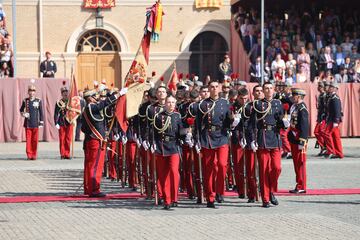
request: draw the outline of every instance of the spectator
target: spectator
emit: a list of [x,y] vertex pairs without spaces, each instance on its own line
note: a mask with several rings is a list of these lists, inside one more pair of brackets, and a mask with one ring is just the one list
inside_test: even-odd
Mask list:
[[351,52],[351,48],[353,47],[353,43],[350,42],[350,37],[348,36],[345,37],[345,42],[341,44],[341,46],[343,50],[343,52],[347,55],[349,55]]
[[244,46],[247,53],[249,54],[250,51],[257,42],[257,39],[255,35],[254,34],[254,30],[251,28],[249,32],[249,34],[244,37]]
[[317,66],[318,59],[318,55],[316,50],[314,50],[313,45],[310,41],[308,44],[308,46],[307,51],[310,57],[310,80],[313,80],[318,73],[318,64]]
[[303,66],[302,65],[299,69],[299,72],[296,77],[296,82],[299,83],[304,83],[308,81],[308,76]]
[[319,62],[320,61],[324,71],[331,71],[332,73],[334,65],[335,61],[334,61],[332,56],[330,47],[326,46],[328,47],[325,47],[325,51],[324,54],[322,54],[321,53]]
[[250,51],[249,54],[250,59],[251,63],[255,63],[256,62],[256,58],[259,56],[261,56],[261,38],[259,38],[261,37],[257,38],[257,42]]
[[251,24],[250,23],[249,18],[245,18],[244,23],[240,26],[240,30],[242,37],[244,37],[248,35],[249,33],[250,28],[252,28]]
[[336,64],[337,69],[338,68],[340,68],[340,66],[344,64],[345,60],[345,56],[342,50],[342,47],[341,46],[337,46],[337,50],[334,56]]
[[351,62],[351,61],[350,57],[346,57],[345,59],[345,63],[343,65],[344,69],[347,69],[349,71],[350,68],[351,70],[354,66]]
[[315,44],[317,52],[320,53],[320,51],[324,46],[325,48],[325,46],[322,39],[321,40],[321,36],[322,35],[318,34],[317,33],[316,38]]
[[296,84],[296,75],[292,68],[288,68],[286,72],[285,81],[286,84],[293,85],[295,82]]
[[360,55],[357,50],[357,47],[355,46],[353,46],[350,55],[349,53],[350,61],[351,63],[355,64],[355,61],[358,59],[360,59]]
[[284,82],[285,80],[284,68],[280,67],[279,67],[274,75],[274,80],[277,82]]
[[340,73],[335,74],[335,82],[340,83],[347,83],[348,81],[348,76],[346,72],[347,71],[344,67],[340,67],[339,72]]
[[301,49],[302,46],[305,46],[305,44],[301,39],[300,35],[297,34],[295,37],[295,40],[293,44],[293,48],[294,52],[299,53]]
[[261,56],[257,57],[255,63],[252,63],[249,70],[250,78],[250,82],[255,82],[260,83],[261,81]]
[[6,62],[4,62],[1,64],[0,73],[0,78],[6,78],[10,77],[10,70]]
[[6,27],[6,15],[3,9],[2,3],[1,5],[0,3],[0,21],[3,21],[3,25],[5,29]]
[[289,53],[288,56],[288,61],[286,63],[286,69],[291,69],[293,73],[296,73],[296,67],[297,63],[295,59],[294,58],[292,53]]
[[335,54],[337,51],[338,46],[336,42],[336,37],[332,37],[331,40],[331,42],[329,46],[330,46],[332,54]]
[[275,74],[278,70],[280,68],[285,69],[286,67],[284,60],[281,59],[281,55],[279,52],[276,56],[275,60],[272,62],[271,66],[271,70],[273,74],[273,78],[275,79]]
[[310,81],[310,57],[308,53],[306,53],[306,50],[304,46],[301,46],[300,48],[300,52],[297,58],[298,67],[301,69],[301,67],[303,72],[307,77],[307,81]]
[[324,43],[327,45],[331,45],[332,43],[332,38],[335,38],[336,41],[336,38],[335,33],[334,35],[333,31],[332,27],[328,27],[327,31],[324,35],[323,40],[324,38]]
[[46,58],[47,59],[42,62],[41,61],[40,68],[40,72],[42,73],[42,77],[45,78],[54,78],[55,76],[56,71],[57,73],[57,68],[56,63],[52,60],[51,59],[51,53],[47,51],[45,54]]

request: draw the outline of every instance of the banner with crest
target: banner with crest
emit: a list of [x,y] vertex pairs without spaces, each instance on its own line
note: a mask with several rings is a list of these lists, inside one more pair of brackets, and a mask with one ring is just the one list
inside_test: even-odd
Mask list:
[[115,0],[84,0],[84,4],[83,7],[86,8],[101,8],[103,9],[115,7]]

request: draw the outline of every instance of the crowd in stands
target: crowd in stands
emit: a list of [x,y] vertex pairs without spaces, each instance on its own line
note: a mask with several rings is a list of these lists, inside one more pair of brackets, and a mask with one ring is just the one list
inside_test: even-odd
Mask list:
[[[322,10],[317,10],[322,7],[314,1],[306,8],[299,8],[295,5],[285,9],[266,9],[264,28],[265,66],[264,78],[267,80],[293,83],[312,82],[322,80],[335,81],[339,83],[360,82],[360,56],[359,52],[360,46],[360,16],[356,9],[352,9],[346,4],[344,9],[339,7],[331,8],[326,7]],[[260,65],[261,59],[261,31],[260,12],[254,8],[245,9],[240,5],[235,11],[233,17],[236,29],[240,35],[245,49],[248,54],[252,64],[249,71],[252,83],[258,81],[261,77]]]
[[7,30],[6,25],[6,15],[1,4],[0,5],[0,78],[14,77],[13,76],[13,58],[12,43],[11,36]]

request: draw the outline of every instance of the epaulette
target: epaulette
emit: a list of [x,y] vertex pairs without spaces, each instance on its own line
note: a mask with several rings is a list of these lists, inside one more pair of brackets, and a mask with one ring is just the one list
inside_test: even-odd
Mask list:
[[299,107],[299,111],[305,110],[308,111],[308,110],[305,104],[303,103],[301,103]]

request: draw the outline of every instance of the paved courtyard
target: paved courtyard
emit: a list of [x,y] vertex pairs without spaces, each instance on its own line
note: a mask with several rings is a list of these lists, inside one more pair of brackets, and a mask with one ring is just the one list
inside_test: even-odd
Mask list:
[[[323,195],[319,196],[279,196],[280,205],[269,209],[260,208],[261,203],[247,204],[246,200],[230,197],[217,209],[209,209],[182,198],[178,207],[172,211],[164,211],[159,207],[154,207],[152,202],[142,199],[96,201],[80,201],[28,203],[0,203],[0,239],[197,239],[360,239],[360,195]],[[57,143],[39,143],[39,159],[35,161],[26,161],[24,142],[0,144],[0,197],[81,194],[83,156],[81,143],[76,143],[74,160],[59,160]],[[360,139],[343,139],[346,158],[341,160],[331,160],[315,157],[317,150],[313,149],[314,140],[310,140],[308,158],[308,189],[334,188],[360,188]],[[279,184],[280,189],[289,189],[294,187],[294,174],[292,161],[283,159],[282,164],[282,172]],[[104,180],[101,188],[108,193],[128,192],[128,189],[121,189],[120,184]]]

